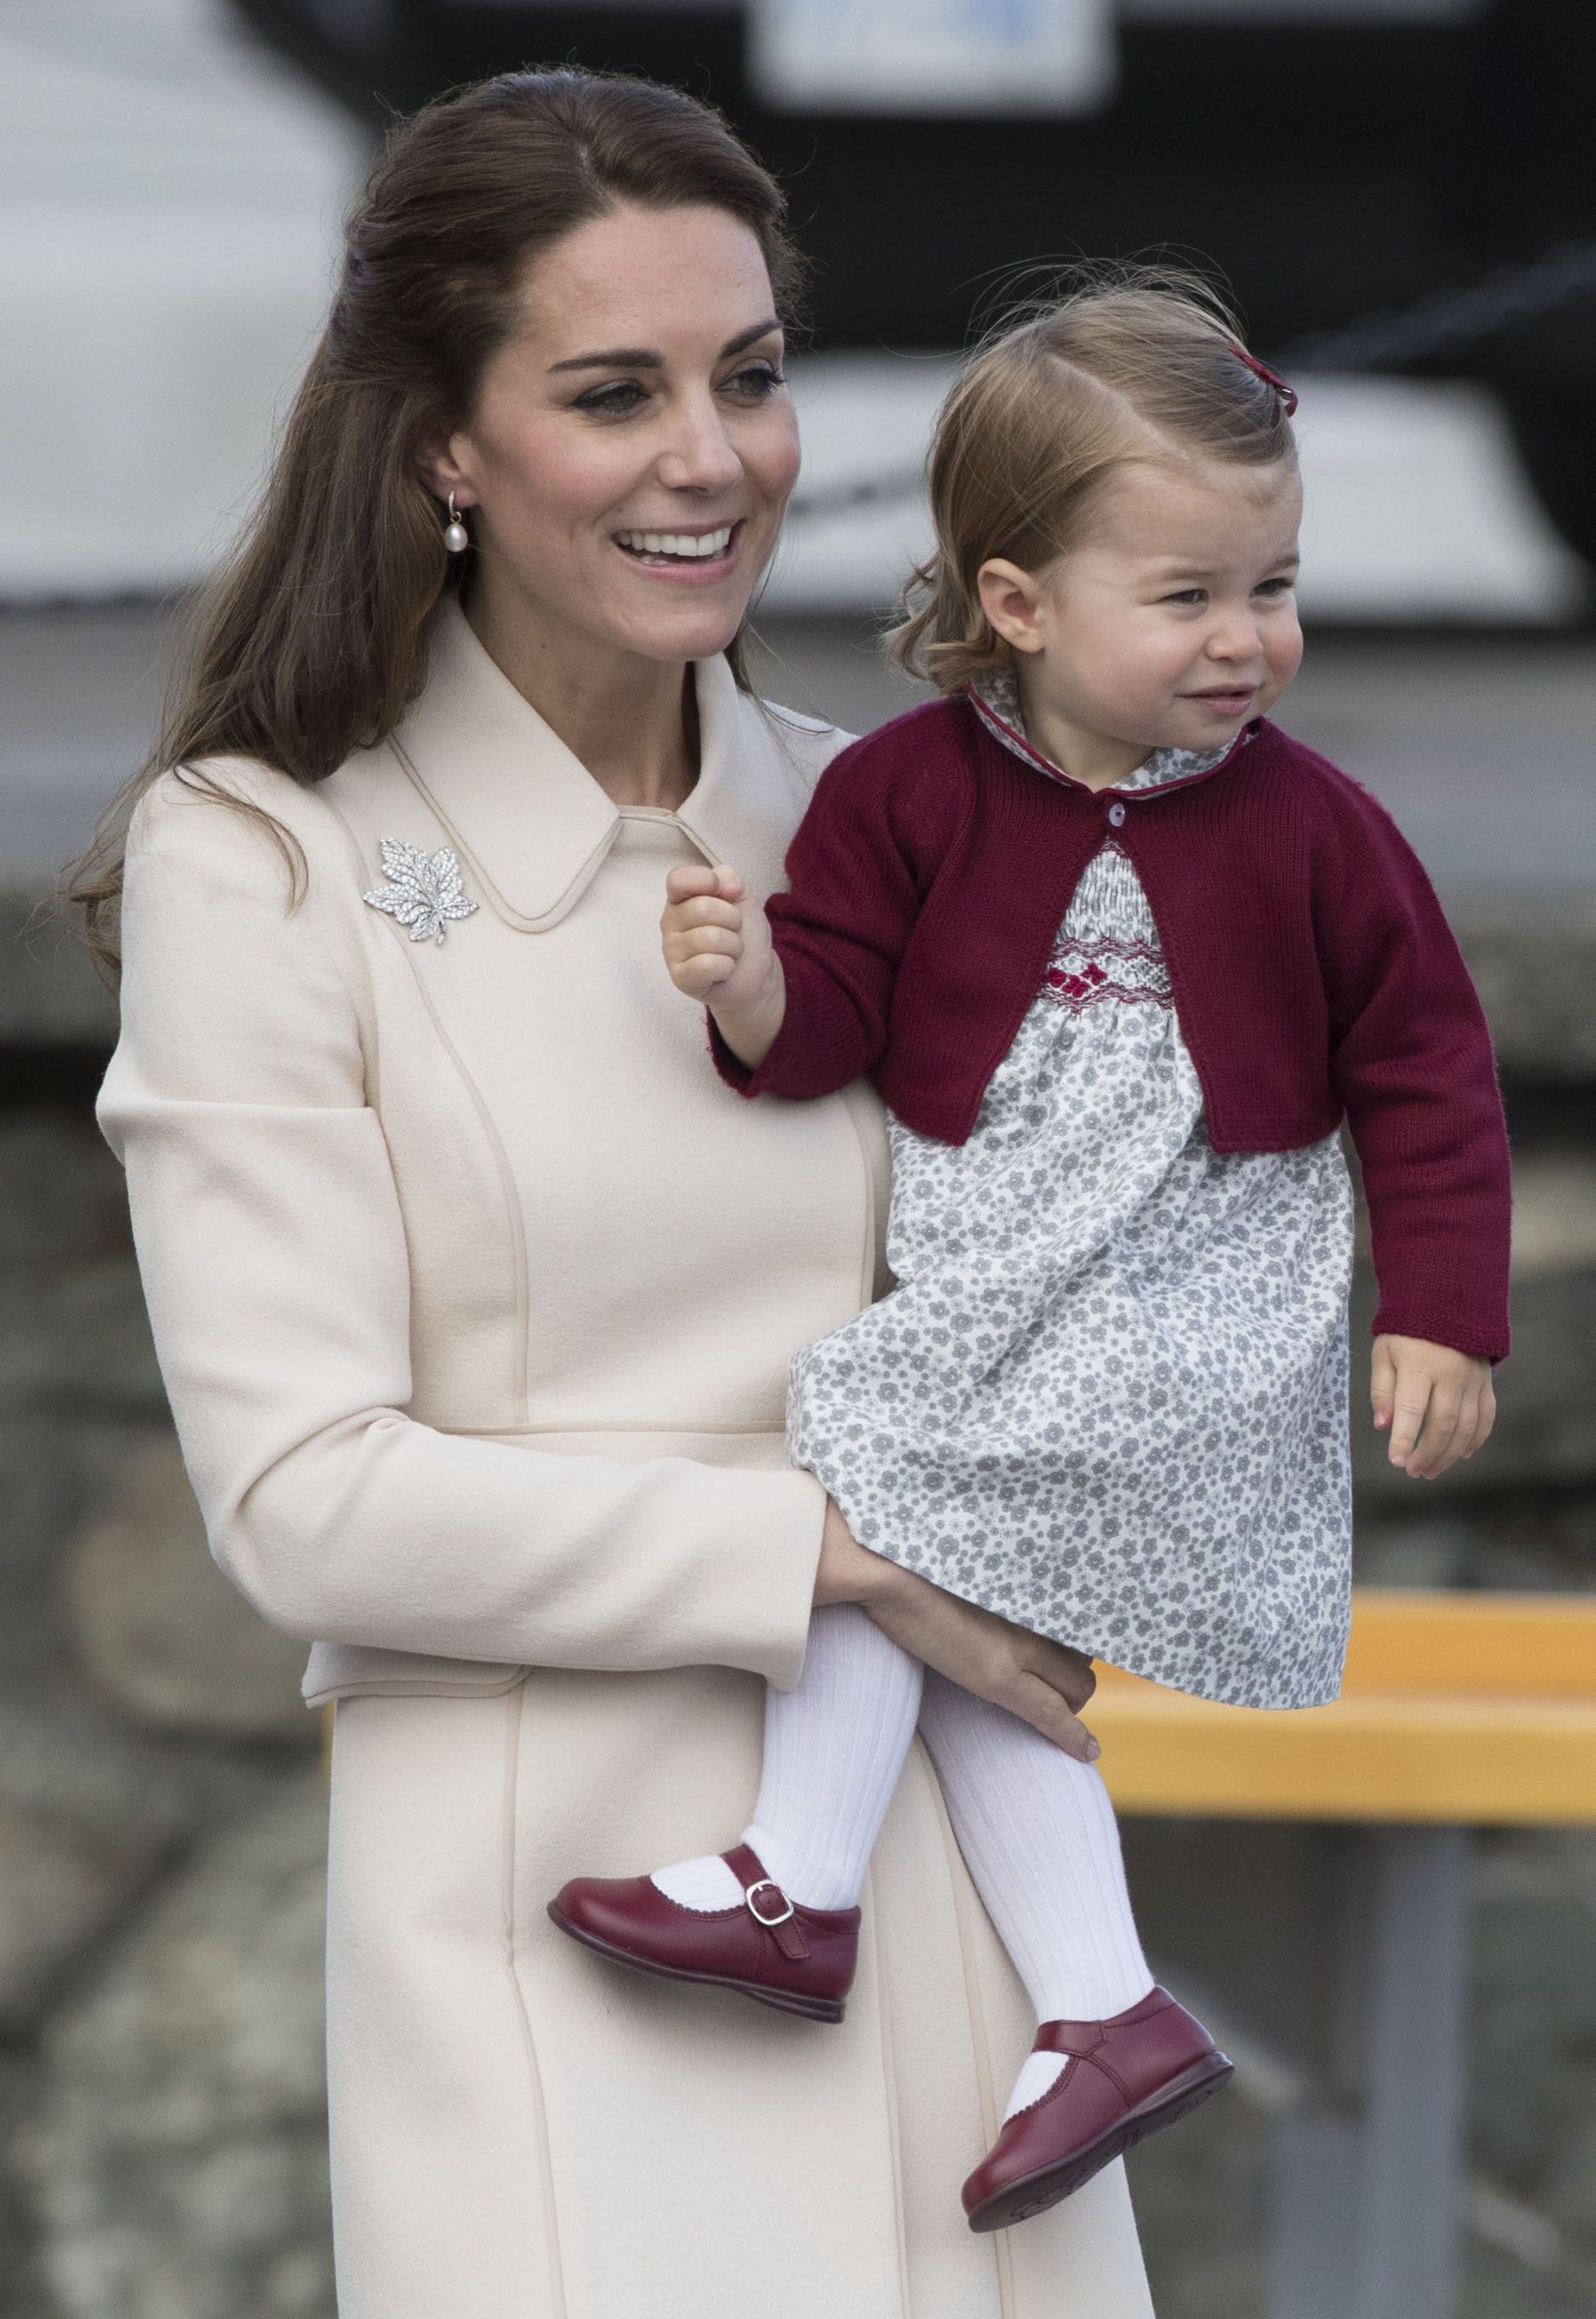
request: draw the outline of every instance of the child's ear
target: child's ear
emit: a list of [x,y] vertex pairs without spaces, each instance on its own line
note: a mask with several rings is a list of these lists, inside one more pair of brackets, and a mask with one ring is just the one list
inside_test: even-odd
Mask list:
[[1005,559],[993,559],[982,565],[977,577],[981,606],[993,630],[1016,651],[1032,654],[1041,649],[1043,639],[1039,618],[1040,590],[1037,579]]

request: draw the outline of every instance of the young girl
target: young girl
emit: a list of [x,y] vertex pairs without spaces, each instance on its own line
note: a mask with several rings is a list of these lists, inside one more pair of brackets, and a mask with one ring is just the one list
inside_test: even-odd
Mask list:
[[[1380,1286],[1371,1398],[1395,1465],[1429,1477],[1482,1444],[1493,1421],[1490,1364],[1507,1351],[1508,1155],[1488,1034],[1465,970],[1423,871],[1383,810],[1347,777],[1266,720],[1298,669],[1296,402],[1206,298],[1174,284],[1091,284],[987,345],[947,399],[930,463],[936,545],[899,646],[942,695],[843,751],[823,775],[766,915],[730,870],[672,872],[664,952],[678,988],[709,1005],[717,1065],[742,1093],[816,1097],[870,1071],[892,1112],[891,1294],[793,1361],[788,1439],[866,1548],[1029,1630],[1204,1698],[1274,1709],[1336,1697],[1349,1618],[1346,1325],[1352,1201],[1337,1130],[1346,1117],[1361,1160]],[[551,1909],[563,1929],[627,1963],[836,2020],[852,1976],[863,1869],[916,1725],[931,1751],[966,1862],[1041,2021],[997,2143],[963,2189],[970,2226],[992,2230],[1044,2207],[1218,2089],[1230,2066],[1198,2024],[1152,1982],[1133,1927],[1113,1813],[1096,1769],[924,1667],[852,1604],[817,1611],[800,1682],[769,1700],[764,1775],[753,1822],[734,1851],[625,1881],[577,1880]]]

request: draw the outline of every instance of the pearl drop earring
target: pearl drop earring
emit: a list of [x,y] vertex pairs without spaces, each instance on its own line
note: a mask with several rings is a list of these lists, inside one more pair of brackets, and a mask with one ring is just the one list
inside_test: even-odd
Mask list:
[[446,549],[451,554],[462,553],[470,544],[469,533],[455,510],[455,495],[452,491],[447,497],[449,520],[443,534]]

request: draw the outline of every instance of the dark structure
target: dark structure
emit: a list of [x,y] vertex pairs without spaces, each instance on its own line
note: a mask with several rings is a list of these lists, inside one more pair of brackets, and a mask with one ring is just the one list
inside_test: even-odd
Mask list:
[[1596,71],[1587,0],[1501,0],[1336,20],[1333,0],[1302,20],[1286,8],[1243,22],[1205,19],[1198,0],[1168,17],[1132,9],[1120,31],[1121,79],[1112,104],[1087,120],[816,116],[771,111],[751,86],[739,5],[524,5],[522,0],[236,0],[252,23],[373,126],[453,84],[536,59],[634,69],[706,93],[733,118],[789,187],[803,239],[819,263],[813,310],[823,346],[957,346],[1015,258],[1169,250],[1218,263],[1235,289],[1258,346],[1319,366],[1474,378],[1501,393],[1546,509],[1572,546],[1596,562],[1596,173],[1590,159]]

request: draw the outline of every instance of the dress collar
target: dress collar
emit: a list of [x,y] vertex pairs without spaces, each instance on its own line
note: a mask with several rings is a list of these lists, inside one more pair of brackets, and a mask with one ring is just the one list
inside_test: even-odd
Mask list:
[[[980,672],[965,685],[965,692],[983,726],[1009,752],[1053,781],[1075,790],[1084,790],[1087,786],[1067,773],[1026,737],[1017,681],[1012,667],[1000,667]],[[1240,746],[1250,741],[1257,728],[1255,721],[1225,746],[1206,752],[1165,747],[1153,750],[1143,763],[1112,788],[1123,792],[1182,785],[1205,777],[1226,761]]]
[[[426,685],[386,744],[436,816],[485,899],[507,922],[525,931],[540,932],[559,922],[579,899],[611,848],[624,817],[600,783],[512,684],[478,640],[455,597],[445,599],[432,619]],[[762,824],[758,761],[779,746],[756,703],[739,692],[724,655],[693,663],[700,737],[699,780],[673,818],[709,860],[750,860],[752,819]]]

